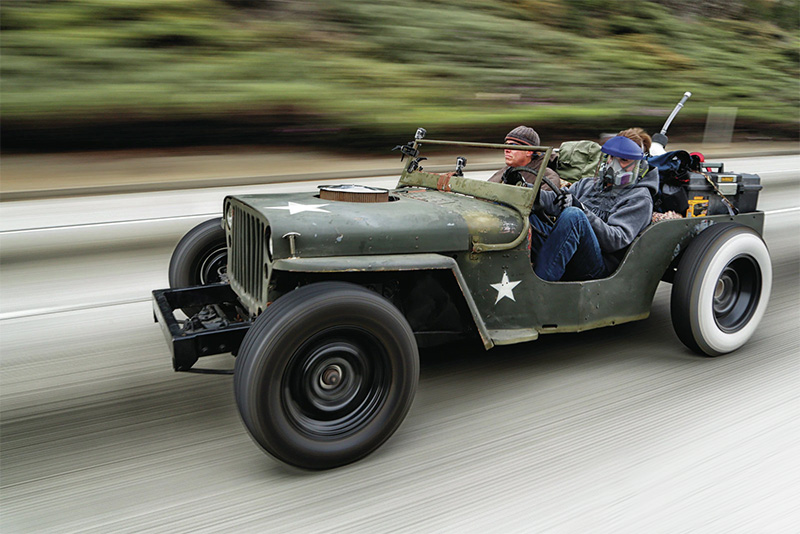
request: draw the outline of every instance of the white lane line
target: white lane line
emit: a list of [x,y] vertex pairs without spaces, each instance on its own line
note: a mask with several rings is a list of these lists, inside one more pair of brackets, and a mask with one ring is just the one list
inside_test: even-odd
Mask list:
[[[203,218],[222,217],[220,212],[178,216],[128,220],[108,222],[86,223],[80,224],[31,228],[8,230],[0,231],[0,235],[5,235],[21,233],[27,233],[69,229],[92,228],[107,226],[148,223],[155,222],[183,220],[198,218]],[[778,215],[799,210],[799,207],[781,209],[766,211],[764,215]]]
[[197,218],[202,218],[221,217],[221,212],[179,216],[150,218],[105,222],[87,223],[68,225],[29,228],[0,231],[0,235],[58,230],[88,228],[129,224],[135,224],[166,221],[183,220]]
[[150,301],[150,298],[136,298],[107,302],[91,303],[79,305],[69,305],[34,309],[12,312],[0,313],[0,321],[23,318],[71,312],[91,309],[131,304]]
[[[221,217],[221,212],[215,212],[201,214],[139,219],[105,222],[85,223],[69,225],[62,225],[6,230],[0,230],[0,235],[6,235],[37,232],[91,228],[120,225],[183,220],[198,218],[202,218]],[[781,170],[774,170],[762,171],[756,174],[792,173],[790,172],[796,172],[792,169],[783,169]],[[476,170],[468,174],[474,175],[478,176],[480,171]],[[475,179],[483,179],[482,175]],[[356,180],[366,180],[361,178],[356,178]],[[372,181],[372,178],[367,179]]]
[[[69,305],[53,307],[32,309],[13,312],[0,313],[0,321],[22,318],[32,317],[85,310],[95,308],[107,307],[144,302],[148,302],[152,299],[148,297],[107,302],[94,303],[79,305]],[[783,215],[800,211],[800,207],[789,208],[766,211],[764,215]]]
[[767,211],[766,210],[765,215],[780,215],[800,211],[800,207],[795,207],[791,208],[787,208]]

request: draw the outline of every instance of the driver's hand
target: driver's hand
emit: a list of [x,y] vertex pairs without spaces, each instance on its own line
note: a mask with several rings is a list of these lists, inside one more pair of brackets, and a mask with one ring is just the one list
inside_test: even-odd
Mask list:
[[517,185],[521,183],[525,184],[525,181],[520,171],[514,168],[510,167],[505,170],[502,179],[502,183],[510,185]]
[[564,210],[569,207],[576,207],[584,211],[586,210],[583,205],[573,194],[566,192],[562,190],[557,199],[556,200],[556,204],[559,208],[560,212]]

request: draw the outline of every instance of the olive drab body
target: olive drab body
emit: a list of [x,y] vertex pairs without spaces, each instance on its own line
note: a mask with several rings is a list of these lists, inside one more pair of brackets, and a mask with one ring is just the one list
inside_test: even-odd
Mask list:
[[[637,239],[619,268],[609,278],[576,282],[545,282],[534,275],[531,265],[526,212],[531,209],[536,190],[452,176],[444,189],[438,175],[417,170],[403,172],[398,188],[390,192],[388,202],[364,203],[323,200],[313,193],[277,195],[243,195],[225,199],[226,214],[246,212],[249,219],[260,220],[261,235],[248,229],[245,240],[232,238],[229,270],[232,287],[255,316],[287,290],[275,281],[285,274],[314,273],[320,277],[353,272],[384,274],[395,272],[431,271],[444,272],[455,281],[484,347],[534,340],[542,333],[577,332],[647,318],[657,285],[690,239],[712,223],[734,221],[762,232],[763,215],[759,213],[665,221],[647,228]],[[251,248],[262,248],[257,259],[238,253],[244,244]],[[246,265],[257,261],[265,267],[257,272]],[[255,275],[260,281],[247,284],[240,278]]]
[[[169,264],[172,288],[153,291],[154,312],[172,352],[175,371],[234,373],[234,396],[244,425],[255,442],[266,452],[285,463],[309,469],[328,469],[356,461],[373,452],[397,430],[411,407],[419,378],[419,347],[477,338],[486,347],[531,341],[546,333],[582,331],[647,318],[660,281],[673,282],[671,301],[672,324],[683,345],[704,356],[717,356],[740,348],[756,330],[769,300],[772,276],[768,250],[761,237],[765,213],[756,210],[757,189],[730,199],[740,212],[665,220],[648,225],[630,244],[615,271],[607,278],[574,282],[548,282],[537,277],[532,266],[530,214],[545,202],[536,195],[544,182],[558,194],[542,165],[534,181],[490,182],[463,177],[464,157],[457,161],[455,173],[435,174],[422,170],[419,150],[423,143],[538,152],[549,162],[551,148],[428,140],[421,128],[412,142],[398,147],[407,160],[396,188],[390,191],[354,185],[327,186],[305,193],[226,196],[221,217],[199,224],[181,239]],[[236,356],[233,371],[193,367],[201,357],[228,352]],[[200,284],[193,287],[173,287],[181,283]],[[181,309],[188,319],[174,315]]]

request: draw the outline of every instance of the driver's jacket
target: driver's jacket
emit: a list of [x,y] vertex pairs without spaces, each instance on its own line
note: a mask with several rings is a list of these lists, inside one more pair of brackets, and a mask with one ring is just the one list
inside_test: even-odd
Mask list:
[[[583,178],[564,191],[570,193],[582,203],[592,229],[598,241],[609,273],[613,272],[619,264],[623,251],[651,221],[653,209],[652,195],[657,191],[659,181],[658,170],[653,166],[636,184],[605,189],[601,181],[592,177]],[[541,190],[539,198],[546,213],[556,216],[561,212],[556,203],[556,192]]]

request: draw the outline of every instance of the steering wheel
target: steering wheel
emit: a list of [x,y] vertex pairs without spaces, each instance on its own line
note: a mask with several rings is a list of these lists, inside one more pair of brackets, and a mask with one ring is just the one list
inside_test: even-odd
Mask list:
[[[527,167],[509,167],[503,172],[502,183],[510,185],[517,185],[521,183],[525,183],[525,180],[522,176],[522,171],[529,172],[533,172]],[[550,187],[556,195],[561,195],[561,188],[557,185],[551,179],[544,175],[541,180]],[[539,204],[539,195],[537,191],[535,204]]]
[[[509,167],[504,172],[501,179],[501,182],[508,185],[518,185],[525,182],[521,172],[532,172],[532,169],[525,167]],[[539,191],[538,190],[533,203],[532,214],[536,214],[540,217],[544,217],[544,209],[539,201]],[[557,195],[563,194],[558,186],[551,180],[543,174],[542,179]],[[522,216],[525,223],[525,228],[518,239],[522,238],[524,233],[526,236],[530,228],[541,234],[542,231],[530,225],[528,218]]]
[[[533,173],[532,169],[525,167],[509,167],[504,171],[501,182],[510,185],[516,185],[522,182],[526,182],[521,173],[523,172]],[[560,187],[557,185],[545,175],[543,178],[543,182],[549,186],[556,194],[560,194]]]
[[521,173],[523,171],[531,171],[525,167],[508,167],[504,172],[501,179],[501,182],[508,185],[517,185],[520,183],[525,183],[526,181],[523,177]]

